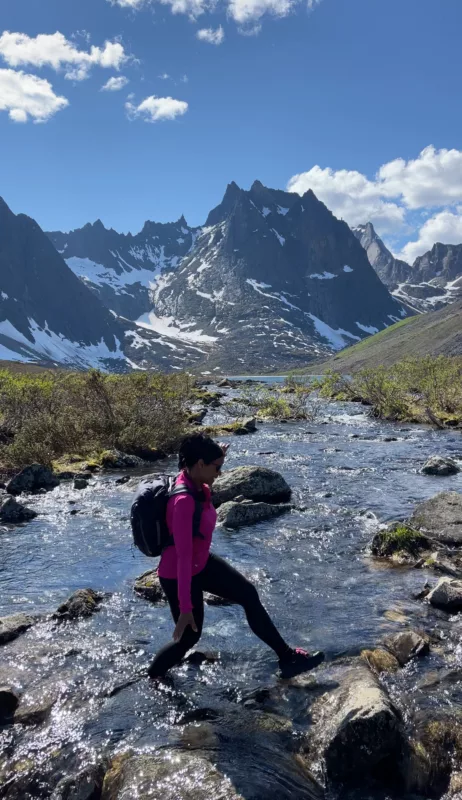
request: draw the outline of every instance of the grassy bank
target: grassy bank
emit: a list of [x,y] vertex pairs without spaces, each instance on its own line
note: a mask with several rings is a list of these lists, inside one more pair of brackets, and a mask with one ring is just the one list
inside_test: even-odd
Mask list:
[[153,374],[107,375],[95,370],[84,373],[80,372],[49,371],[25,373],[0,370],[0,464],[5,468],[18,467],[35,462],[49,465],[66,454],[90,457],[106,449],[117,448],[128,453],[137,453],[140,449],[157,448],[169,452],[185,431],[193,388],[191,379],[184,374],[174,375]]
[[320,384],[320,394],[333,399],[361,401],[371,406],[373,415],[383,419],[416,422],[431,422],[436,425],[447,426],[462,426],[462,357],[428,356],[420,359],[409,359],[403,360],[390,367],[380,366],[361,370],[348,379],[340,373],[330,371]]

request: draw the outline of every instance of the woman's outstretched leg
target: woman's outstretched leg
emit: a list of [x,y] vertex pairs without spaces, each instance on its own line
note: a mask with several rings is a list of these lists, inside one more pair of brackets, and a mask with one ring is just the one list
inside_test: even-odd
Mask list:
[[290,647],[280,634],[260,600],[258,592],[254,585],[223,559],[211,554],[205,568],[202,573],[202,586],[203,590],[230,600],[241,605],[244,609],[249,626],[253,632],[277,654],[281,670],[281,674],[285,677],[290,677],[313,668],[324,660],[324,654],[318,653],[310,654],[300,648],[294,649]]
[[[197,629],[196,633],[189,625],[178,642],[172,641],[159,650],[150,666],[148,671],[149,677],[153,679],[163,677],[169,669],[180,663],[188,651],[196,645],[200,638],[202,630],[204,616],[203,593],[196,575],[191,582],[191,596],[194,619]],[[168,600],[173,619],[176,624],[180,615],[178,596],[178,584],[176,580],[160,579],[161,584]]]

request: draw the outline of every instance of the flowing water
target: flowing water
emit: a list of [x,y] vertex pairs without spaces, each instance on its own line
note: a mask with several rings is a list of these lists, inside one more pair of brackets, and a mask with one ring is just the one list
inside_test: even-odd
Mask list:
[[[296,751],[310,723],[306,691],[279,687],[274,655],[249,632],[239,606],[207,607],[201,649],[219,654],[215,663],[184,664],[174,672],[174,688],[155,690],[141,674],[158,648],[172,636],[172,623],[166,606],[154,606],[133,593],[134,579],[154,564],[130,547],[129,512],[134,480],[123,486],[115,485],[116,474],[97,478],[88,489],[78,492],[63,484],[51,493],[30,500],[40,516],[25,526],[1,532],[0,615],[20,612],[50,614],[73,590],[88,586],[108,593],[98,613],[84,621],[58,624],[47,618],[1,650],[0,683],[14,683],[21,691],[56,701],[46,721],[38,726],[9,726],[0,731],[3,753],[21,771],[37,776],[19,795],[5,787],[3,797],[48,797],[60,777],[101,756],[129,749],[146,751],[175,746],[194,747],[194,719],[209,719],[196,728],[203,748],[209,735],[211,758],[220,765],[246,800],[294,800],[319,796],[294,758],[289,767],[285,754]],[[375,563],[368,555],[368,544],[380,524],[408,515],[416,504],[443,489],[462,491],[462,475],[435,479],[418,473],[426,458],[436,453],[462,457],[461,433],[373,421],[360,405],[335,403],[326,406],[315,423],[262,424],[255,435],[232,438],[226,467],[258,463],[280,471],[292,487],[296,505],[305,509],[251,528],[230,532],[217,528],[213,548],[256,583],[265,604],[285,637],[294,645],[325,650],[329,661],[373,646],[408,622],[435,630],[442,642],[423,663],[412,664],[387,680],[388,687],[411,729],[415,717],[461,701],[460,618],[449,618],[412,597],[434,576],[418,569],[391,569]],[[255,689],[270,689],[264,715],[243,702]],[[454,677],[439,690],[430,691],[448,671]],[[174,471],[174,463],[156,464],[156,471]],[[329,662],[321,674],[329,681]]]

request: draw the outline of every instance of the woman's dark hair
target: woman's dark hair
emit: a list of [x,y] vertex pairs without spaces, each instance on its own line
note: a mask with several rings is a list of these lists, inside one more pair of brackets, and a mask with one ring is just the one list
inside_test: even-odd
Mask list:
[[180,470],[186,467],[190,468],[202,459],[207,465],[218,459],[223,457],[223,451],[219,444],[210,437],[201,433],[197,433],[186,437],[182,442],[179,449],[179,459],[178,466]]

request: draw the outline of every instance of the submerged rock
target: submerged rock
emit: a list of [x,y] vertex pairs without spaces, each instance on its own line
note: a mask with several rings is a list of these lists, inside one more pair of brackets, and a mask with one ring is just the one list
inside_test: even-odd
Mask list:
[[134,585],[134,592],[138,595],[154,603],[161,603],[166,601],[156,570],[153,570],[148,570],[137,578]]
[[462,545],[462,494],[454,492],[442,492],[417,506],[409,522],[410,526],[426,533],[434,540],[446,544]]
[[14,496],[4,495],[0,497],[0,520],[6,523],[17,524],[29,521],[37,516],[37,512],[25,506],[17,501]]
[[445,610],[451,612],[457,612],[462,610],[462,581],[448,577],[440,578],[440,580],[432,591],[428,594],[427,598],[431,605]]
[[91,764],[87,766],[76,775],[68,776],[64,777],[57,785],[52,794],[50,800],[96,800],[100,797],[103,784],[106,767],[104,763],[99,764]]
[[19,701],[18,695],[16,693],[10,686],[0,686],[0,725],[11,720],[18,705]]
[[200,753],[180,750],[165,750],[161,754],[137,755],[123,754],[114,758],[104,779],[101,800],[132,800],[136,797],[145,800],[216,800],[245,800],[235,788],[231,780]]
[[15,639],[20,635],[28,630],[36,621],[34,617],[22,613],[0,618],[0,644],[4,644]]
[[14,717],[15,724],[32,725],[38,725],[44,722],[49,716],[60,695],[58,686],[52,681],[42,684],[29,690],[22,696]]
[[87,488],[89,484],[87,479],[79,477],[74,478],[73,488],[76,490],[83,490]]
[[381,766],[385,767],[396,762],[404,743],[404,738],[399,714],[383,687],[369,669],[359,663],[349,668],[341,678],[339,687],[319,700],[317,710],[312,712],[316,722],[308,741],[309,749],[317,759],[322,756],[327,784],[350,783],[363,783],[366,776],[378,772]]
[[213,501],[215,506],[219,506],[224,503],[231,500],[240,495],[257,502],[282,503],[291,499],[291,489],[281,474],[268,468],[255,466],[243,466],[226,472],[217,479],[213,487]]
[[12,495],[16,496],[25,493],[35,493],[42,489],[49,491],[58,486],[60,482],[56,475],[47,467],[39,464],[33,464],[26,467],[9,481],[7,485],[7,492]]
[[400,665],[396,657],[391,653],[383,648],[378,648],[374,650],[363,650],[361,653],[361,657],[377,675],[385,672],[394,672],[398,670]]
[[450,458],[441,456],[431,456],[422,468],[421,472],[426,475],[447,476],[456,474],[460,472],[460,468],[454,460]]
[[54,617],[63,620],[75,619],[90,616],[96,611],[103,598],[103,594],[96,591],[90,588],[76,590],[63,604],[58,607]]
[[427,638],[412,630],[407,630],[395,634],[386,639],[385,644],[398,661],[402,667],[411,660],[417,657],[426,656],[429,652],[429,643]]
[[235,529],[251,525],[282,514],[291,510],[292,506],[289,504],[271,504],[263,502],[255,502],[249,501],[237,502],[229,501],[220,506],[217,513],[217,520],[226,527]]

